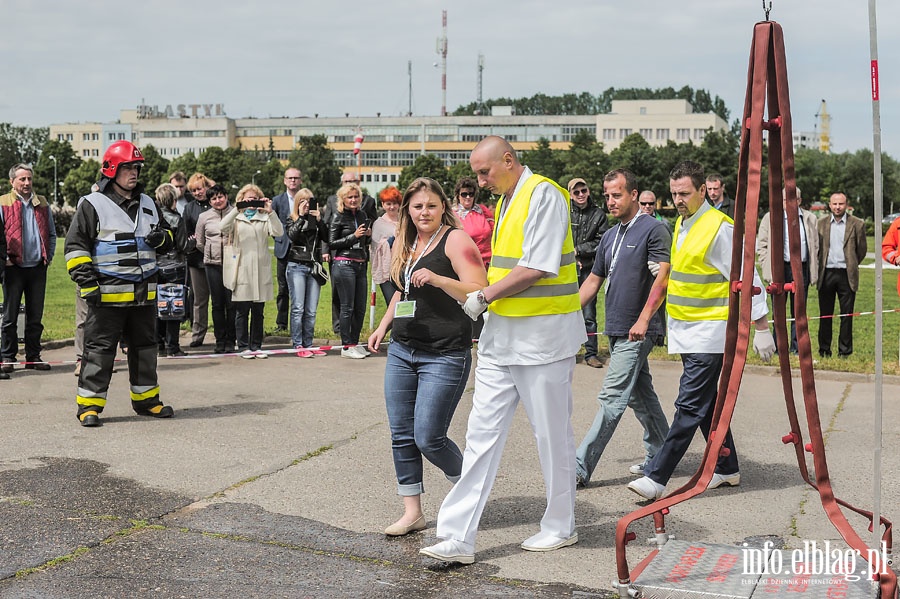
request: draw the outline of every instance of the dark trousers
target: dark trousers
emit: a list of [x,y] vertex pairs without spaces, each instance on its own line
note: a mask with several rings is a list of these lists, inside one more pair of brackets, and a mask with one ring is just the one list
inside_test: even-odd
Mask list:
[[157,343],[159,351],[164,351],[168,354],[172,354],[180,350],[180,342],[179,337],[181,320],[164,320],[157,318]]
[[4,297],[0,354],[4,361],[13,362],[17,361],[18,345],[17,321],[23,295],[25,300],[25,327],[24,336],[26,361],[36,361],[40,356],[42,347],[40,341],[43,330],[42,320],[46,287],[47,268],[44,264],[33,267],[21,267],[13,265],[6,265],[3,286]]
[[231,298],[231,291],[224,286],[222,266],[207,264],[204,270],[209,290],[210,301],[212,305],[212,313],[214,334],[216,341],[216,349],[229,351],[233,350],[235,343],[235,310]]
[[[789,307],[792,320],[790,328],[791,334],[789,346],[790,353],[798,353],[798,345],[796,333],[796,329],[794,297],[794,292],[787,293],[787,303]],[[809,265],[808,261],[801,262],[802,270],[803,298],[807,300],[810,278]],[[784,262],[784,273],[785,283],[793,282],[794,278],[791,269],[790,262]]]
[[[584,358],[586,359],[592,356],[596,356],[598,351],[597,328],[597,296],[587,303],[582,309],[587,334],[588,334],[587,340],[584,345],[585,351]],[[590,274],[591,269],[586,267],[580,269],[579,268],[578,279],[579,286],[581,286]]]
[[[846,269],[839,269],[825,268],[823,279],[818,282],[819,308],[821,316],[834,315],[835,295],[838,300],[841,314],[848,314],[853,313],[856,293],[850,287]],[[853,316],[842,316],[840,320],[840,326],[838,344],[838,356],[847,356],[853,353]],[[833,318],[822,318],[818,334],[819,353],[823,356],[831,356]]]
[[127,358],[132,405],[135,410],[147,409],[160,404],[157,374],[156,305],[118,307],[90,306],[85,322],[85,335],[81,369],[79,377],[77,401],[79,414],[90,410],[103,411],[112,374],[119,339],[127,339],[129,348]]
[[340,333],[342,345],[353,345],[358,343],[365,314],[367,291],[367,264],[348,261],[335,261],[332,270],[332,291],[337,293],[340,298]]
[[261,349],[264,333],[263,323],[265,302],[240,302],[234,301],[235,315],[235,328],[237,347],[240,352],[247,349],[256,351]]
[[289,261],[285,258],[283,259],[276,259],[277,264],[276,269],[277,288],[276,301],[276,328],[285,330],[289,329],[289,320],[290,300],[289,289],[286,277],[286,268]]
[[[704,438],[708,438],[723,360],[723,354],[682,354],[683,371],[675,404],[676,411],[670,428],[663,445],[645,468],[645,475],[660,484],[666,484],[689,447],[696,431],[699,426]],[[729,427],[723,447],[730,449],[729,456],[719,457],[715,471],[720,474],[729,475],[738,472],[739,466],[732,435]]]

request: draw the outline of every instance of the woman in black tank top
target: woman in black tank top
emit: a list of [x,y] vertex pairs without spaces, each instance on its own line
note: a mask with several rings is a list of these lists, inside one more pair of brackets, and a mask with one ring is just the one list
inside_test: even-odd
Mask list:
[[423,456],[440,469],[452,483],[461,473],[462,455],[457,445],[446,436],[448,428],[468,378],[471,365],[472,322],[460,307],[469,294],[487,286],[486,272],[477,247],[468,235],[459,228],[449,202],[438,182],[427,178],[417,178],[407,189],[402,199],[398,232],[392,251],[391,278],[399,290],[394,295],[381,322],[368,341],[369,348],[377,353],[389,329],[393,329],[385,372],[385,398],[392,439],[392,451],[398,482],[398,494],[403,497],[404,515],[384,531],[387,536],[399,536],[426,528],[420,499],[423,489]]

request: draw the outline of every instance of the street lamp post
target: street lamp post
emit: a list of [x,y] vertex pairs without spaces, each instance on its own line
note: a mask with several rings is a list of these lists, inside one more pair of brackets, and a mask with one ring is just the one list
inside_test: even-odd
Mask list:
[[57,160],[54,155],[50,155],[49,159],[53,161],[54,167],[54,204],[58,205],[58,193],[57,170]]
[[261,173],[261,170],[257,170],[252,176],[251,178],[251,182],[254,186],[255,184],[255,176]]

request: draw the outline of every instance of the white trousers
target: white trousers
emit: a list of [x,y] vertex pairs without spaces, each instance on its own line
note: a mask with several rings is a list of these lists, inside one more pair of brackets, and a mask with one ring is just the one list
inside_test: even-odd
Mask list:
[[546,489],[547,507],[541,522],[541,533],[567,539],[574,533],[575,475],[575,443],[571,420],[573,404],[572,384],[575,362],[574,356],[550,364],[519,366],[500,366],[479,360],[476,370],[473,404],[468,423],[461,476],[443,501],[437,520],[437,538],[466,542],[474,546],[479,521],[493,485],[503,450],[518,402],[523,404],[535,436]]

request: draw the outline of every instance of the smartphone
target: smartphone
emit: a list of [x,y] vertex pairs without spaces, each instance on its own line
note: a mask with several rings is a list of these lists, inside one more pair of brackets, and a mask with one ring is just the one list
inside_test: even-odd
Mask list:
[[237,203],[237,209],[254,208],[260,208],[265,207],[266,204],[264,200],[244,200]]
[[317,200],[315,197],[311,197],[308,201],[309,205],[309,210],[312,211],[318,210],[318,205]]
[[365,224],[366,229],[371,229],[372,227],[372,220],[370,219],[366,219],[364,224]]

